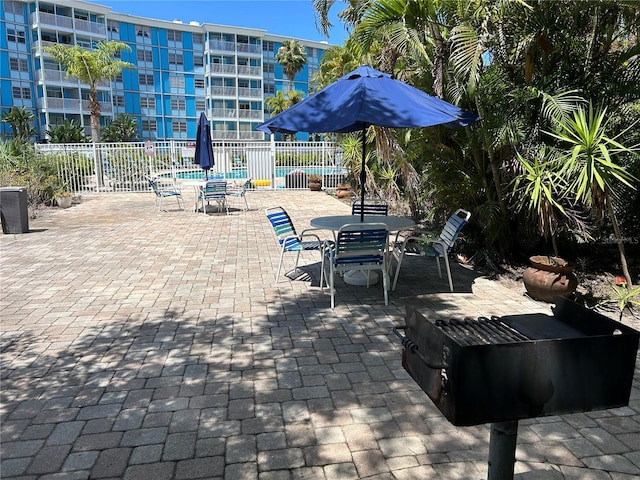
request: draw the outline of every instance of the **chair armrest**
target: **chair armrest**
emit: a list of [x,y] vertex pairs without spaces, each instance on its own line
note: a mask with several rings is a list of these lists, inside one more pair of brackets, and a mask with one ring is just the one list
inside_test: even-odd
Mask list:
[[397,232],[395,238],[394,245],[398,245],[403,244],[409,240],[420,240],[437,239],[438,235],[434,232],[423,230],[411,230],[408,236],[403,236],[401,241],[400,239],[402,231]]
[[[439,238],[432,238],[421,236],[408,236],[404,241],[401,246],[403,253],[407,248],[407,244],[412,241],[424,248],[431,246],[431,249],[435,251],[439,256],[445,256],[448,252],[448,246],[444,243]],[[435,248],[437,246],[440,248]]]

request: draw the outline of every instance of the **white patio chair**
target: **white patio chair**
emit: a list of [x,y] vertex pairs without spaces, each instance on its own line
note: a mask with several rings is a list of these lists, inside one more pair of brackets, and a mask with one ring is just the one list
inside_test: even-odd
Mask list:
[[412,235],[405,238],[402,242],[396,241],[392,253],[392,257],[396,260],[397,264],[392,289],[395,290],[404,255],[423,256],[435,257],[439,276],[442,279],[440,261],[443,257],[447,273],[450,290],[453,293],[453,285],[448,256],[460,232],[471,216],[470,212],[459,208],[448,220],[438,238],[429,238],[424,236],[420,236],[421,231],[414,231]]

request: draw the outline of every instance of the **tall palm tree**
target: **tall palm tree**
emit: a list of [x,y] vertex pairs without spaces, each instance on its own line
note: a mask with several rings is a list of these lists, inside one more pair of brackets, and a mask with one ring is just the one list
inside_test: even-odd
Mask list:
[[307,61],[305,48],[300,43],[298,40],[293,39],[284,41],[282,46],[278,50],[278,51],[274,59],[283,66],[284,72],[289,80],[289,89],[294,91],[294,79],[296,74],[303,68]]
[[64,66],[68,76],[73,76],[89,86],[89,108],[91,119],[91,134],[92,142],[96,143],[100,142],[100,122],[101,108],[98,96],[97,86],[99,82],[113,79],[125,68],[134,67],[129,63],[118,59],[114,56],[123,50],[131,50],[125,42],[111,41],[98,43],[97,49],[89,50],[77,45],[73,46],[55,45],[44,48],[45,52],[49,53],[54,59]]

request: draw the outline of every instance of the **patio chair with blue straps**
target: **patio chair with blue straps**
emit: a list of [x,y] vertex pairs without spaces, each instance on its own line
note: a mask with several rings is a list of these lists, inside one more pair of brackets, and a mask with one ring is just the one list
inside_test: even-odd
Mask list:
[[429,238],[428,236],[422,235],[420,231],[414,231],[412,235],[407,237],[402,241],[396,240],[392,253],[397,263],[392,290],[395,290],[400,269],[405,255],[434,257],[436,260],[439,277],[442,278],[440,262],[440,258],[443,258],[447,272],[450,291],[453,292],[453,285],[448,256],[461,230],[467,223],[471,215],[468,211],[459,208],[448,220],[440,234],[437,238]]
[[273,228],[279,247],[281,251],[279,263],[275,278],[277,283],[279,278],[283,262],[284,254],[288,252],[297,254],[294,271],[297,269],[301,251],[318,251],[322,252],[322,243],[318,235],[307,232],[313,231],[318,229],[307,229],[298,234],[288,213],[282,207],[278,206],[265,209],[266,216]]
[[367,272],[367,288],[369,284],[370,272],[378,269],[382,274],[385,305],[388,305],[389,275],[387,266],[388,244],[388,230],[385,223],[369,223],[367,224],[347,224],[341,227],[334,242],[326,243],[324,249],[320,284],[322,289],[324,276],[326,273],[327,283],[331,291],[331,308],[335,307],[335,274],[356,270]]
[[364,204],[359,200],[355,200],[352,204],[352,215],[360,215],[363,213],[368,216],[371,215],[388,215],[388,203],[380,201],[371,199],[365,199]]
[[148,180],[149,184],[154,192],[155,198],[154,210],[160,211],[162,206],[162,201],[166,198],[173,197],[177,200],[178,208],[184,210],[184,207],[182,201],[182,196],[180,190],[175,186],[163,185],[159,185],[158,181],[149,177]]
[[247,179],[249,180],[245,181],[240,189],[228,190],[227,193],[227,198],[236,198],[244,200],[244,206],[243,210],[246,211],[249,209],[248,204],[246,197],[246,191],[250,188],[252,183],[252,179]]
[[207,215],[207,208],[212,200],[218,204],[218,211],[221,211],[223,207],[226,209],[226,213],[229,213],[226,199],[227,183],[225,180],[208,180],[198,194],[198,203],[201,203],[203,212]]

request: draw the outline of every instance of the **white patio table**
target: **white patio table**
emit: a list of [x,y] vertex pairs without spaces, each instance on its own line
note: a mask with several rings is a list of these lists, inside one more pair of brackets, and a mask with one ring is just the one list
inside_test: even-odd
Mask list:
[[195,199],[194,206],[194,211],[198,212],[198,200],[201,190],[206,186],[207,180],[189,180],[181,183],[185,186],[190,186],[194,188]]
[[[385,224],[390,233],[410,229],[415,226],[415,222],[407,217],[392,215],[365,215],[363,224],[380,223]],[[326,216],[313,218],[310,222],[312,227],[317,228],[338,231],[343,225],[361,223],[361,215],[338,215],[334,216]],[[344,278],[345,283],[362,286],[367,284],[367,276],[362,270],[355,270],[345,273]],[[378,280],[378,275],[374,272],[370,272],[370,284],[375,284]]]

